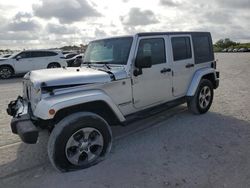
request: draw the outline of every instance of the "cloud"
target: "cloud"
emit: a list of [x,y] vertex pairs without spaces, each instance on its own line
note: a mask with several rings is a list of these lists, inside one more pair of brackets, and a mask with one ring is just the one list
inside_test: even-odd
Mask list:
[[19,40],[17,41],[24,40],[36,40],[37,38],[38,37],[33,34],[29,32],[25,31],[21,31],[19,32],[14,32],[0,33],[0,40],[6,41],[9,40]]
[[47,23],[46,29],[48,33],[57,34],[74,34],[79,30],[75,27],[74,27],[67,25],[62,25],[49,23],[48,25]]
[[154,13],[150,10],[141,10],[138,8],[131,8],[129,12],[128,16],[121,16],[120,19],[121,21],[124,25],[133,26],[147,25],[154,24],[159,22]]
[[178,1],[170,0],[160,0],[160,5],[171,7],[175,7],[180,6],[180,3],[176,2]]
[[107,33],[102,30],[101,30],[97,28],[95,30],[95,36],[98,38],[106,37],[107,35]]
[[32,20],[32,15],[29,13],[18,12],[12,19],[8,24],[6,29],[9,31],[17,32],[18,31],[34,31],[40,28],[40,24],[36,21],[33,18]]
[[250,1],[248,0],[228,0],[226,1],[215,1],[222,7],[227,7],[235,9],[239,8],[242,9],[249,9],[250,7]]
[[31,21],[25,21],[15,22],[17,21],[11,22],[8,26],[8,30],[11,31],[15,31],[13,32],[20,31],[33,31],[38,29],[39,27],[40,29],[40,25],[34,21],[30,20]]
[[32,9],[33,7],[34,14],[37,16],[45,19],[56,18],[61,22],[59,23],[72,23],[74,22],[83,20],[89,17],[97,17],[102,15],[99,13],[93,8],[90,5],[86,0],[52,0],[54,1],[48,0],[41,0],[41,4],[33,4]]

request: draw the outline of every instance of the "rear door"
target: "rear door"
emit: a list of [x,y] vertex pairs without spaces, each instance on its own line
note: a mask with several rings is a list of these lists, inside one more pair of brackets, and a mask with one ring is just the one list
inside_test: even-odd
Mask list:
[[50,61],[49,52],[45,51],[34,51],[32,54],[34,59],[33,70],[43,69],[47,68],[48,64],[52,61]]
[[134,106],[137,108],[144,108],[148,106],[153,106],[154,104],[158,104],[167,100],[173,95],[171,90],[172,86],[172,78],[170,66],[169,62],[167,62],[166,57],[166,44],[167,36],[156,36],[154,37],[140,37],[137,44],[136,57],[137,58],[147,57],[150,56],[152,61],[152,68],[146,68],[142,69],[142,74],[137,76],[133,75],[132,80],[133,78],[133,88],[132,86],[133,92]]
[[176,97],[181,96],[185,96],[188,88],[193,76],[195,69],[194,65],[195,66],[193,50],[192,44],[191,35],[174,35],[170,36],[170,41],[172,53],[172,58],[173,74],[173,95]]

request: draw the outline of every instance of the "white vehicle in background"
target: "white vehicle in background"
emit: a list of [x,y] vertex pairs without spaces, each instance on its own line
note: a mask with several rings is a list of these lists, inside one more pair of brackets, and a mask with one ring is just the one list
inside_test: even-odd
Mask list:
[[7,58],[1,58],[0,61],[0,78],[5,79],[9,78],[14,75],[27,73],[28,72],[34,70],[50,68],[55,68],[64,67],[68,66],[64,56],[61,51],[49,50],[26,50],[21,52],[14,54]]
[[67,59],[66,57],[66,59],[68,67],[77,67],[81,66],[81,65],[83,62],[84,54],[78,54],[72,57]]

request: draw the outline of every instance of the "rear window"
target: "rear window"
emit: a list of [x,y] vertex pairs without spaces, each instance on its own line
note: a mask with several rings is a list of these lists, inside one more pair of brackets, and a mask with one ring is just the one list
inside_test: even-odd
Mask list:
[[192,56],[191,50],[190,39],[189,37],[175,37],[171,38],[172,47],[173,51],[173,57],[174,61],[177,61],[191,58]]
[[193,38],[193,42],[195,55],[195,63],[202,63],[212,61],[214,60],[214,56],[213,53],[211,37],[207,34],[202,34],[204,35],[195,35],[191,38]]
[[44,52],[44,56],[56,56],[58,54],[55,52],[46,51],[48,52]]

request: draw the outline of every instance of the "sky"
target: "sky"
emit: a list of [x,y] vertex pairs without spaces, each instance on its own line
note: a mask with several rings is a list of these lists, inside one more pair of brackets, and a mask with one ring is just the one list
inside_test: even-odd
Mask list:
[[75,45],[86,44],[92,40],[112,36],[127,35],[134,34],[138,32],[165,31],[211,31],[214,42],[222,38],[229,38],[235,41],[242,42],[250,42],[250,0],[187,0],[124,0],[0,0],[0,49],[23,49],[60,47],[66,45]]

